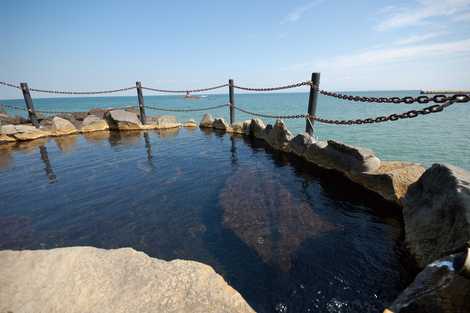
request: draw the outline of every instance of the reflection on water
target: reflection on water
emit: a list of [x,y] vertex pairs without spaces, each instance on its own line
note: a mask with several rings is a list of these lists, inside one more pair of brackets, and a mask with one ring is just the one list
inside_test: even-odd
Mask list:
[[80,245],[91,245],[104,248],[131,246],[152,256],[165,259],[183,258],[204,262],[214,267],[259,312],[360,312],[379,311],[392,300],[407,282],[407,272],[401,261],[401,218],[389,213],[395,210],[357,186],[328,171],[323,171],[296,158],[271,150],[259,141],[206,130],[173,129],[164,131],[98,132],[74,137],[69,140],[64,137],[18,144],[0,150],[0,249],[33,249]]

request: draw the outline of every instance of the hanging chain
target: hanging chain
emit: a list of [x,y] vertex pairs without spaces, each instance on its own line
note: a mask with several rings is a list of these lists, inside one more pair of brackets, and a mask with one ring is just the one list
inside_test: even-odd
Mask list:
[[183,109],[173,108],[164,108],[146,105],[145,108],[161,111],[174,112],[191,112],[204,111],[222,108],[228,106],[228,104],[222,104],[224,105],[210,106],[212,107],[197,108],[191,109],[187,108]]
[[0,85],[2,85],[14,88],[21,89],[20,86],[5,82],[1,81],[0,80]]
[[228,84],[223,84],[215,86],[204,88],[197,89],[179,90],[172,90],[160,89],[148,87],[142,87],[142,89],[144,89],[157,92],[168,93],[195,93],[209,91],[218,89],[223,88],[228,86]]
[[281,90],[286,89],[295,88],[307,85],[311,85],[313,83],[310,81],[304,81],[306,82],[302,82],[281,86],[276,87],[258,88],[244,87],[236,85],[233,86],[234,88],[247,91],[266,92]]

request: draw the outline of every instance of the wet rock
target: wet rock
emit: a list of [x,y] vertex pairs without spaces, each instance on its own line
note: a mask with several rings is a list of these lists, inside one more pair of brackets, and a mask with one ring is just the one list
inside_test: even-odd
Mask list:
[[326,143],[319,143],[316,145],[310,145],[305,154],[306,159],[317,164],[319,166],[324,168],[337,170],[346,173],[355,174],[365,172],[375,172],[380,166],[380,161],[371,150],[359,147],[357,147],[341,143],[331,140]]
[[181,125],[177,120],[175,116],[167,115],[163,115],[161,116],[155,117],[152,124],[155,125],[156,130],[157,129],[168,129],[181,127]]
[[17,140],[22,141],[32,140],[52,135],[50,132],[45,130],[39,129],[31,125],[3,125],[0,129],[0,133],[4,135],[9,135],[7,136],[13,137]]
[[407,245],[421,268],[434,260],[438,259],[463,246],[470,240],[470,173],[462,169],[450,165],[434,164],[431,168],[427,169],[417,182],[410,186],[404,200],[403,214],[405,226],[405,238]]
[[230,132],[238,134],[243,134],[248,135],[250,134],[251,120],[246,120],[246,121],[234,123],[235,124],[231,125],[231,129],[229,129]]
[[283,121],[278,119],[273,126],[269,125],[265,128],[264,140],[270,145],[274,148],[278,150],[287,151],[288,149],[289,143],[294,137],[290,131],[288,130]]
[[126,110],[114,110],[107,112],[106,117],[110,129],[115,130],[138,130],[142,129],[142,124],[135,113],[124,111]]
[[0,291],[0,308],[5,312],[25,313],[30,312],[111,312],[115,313],[134,312],[193,312],[197,313],[218,312],[250,313],[254,312],[238,293],[232,288],[209,266],[193,261],[175,260],[170,262],[149,257],[145,254],[129,248],[107,250],[88,247],[73,247],[49,250],[23,251],[0,251],[0,280],[2,284]]
[[189,128],[193,128],[197,127],[197,124],[195,120],[193,119],[191,119],[187,121],[182,125],[185,127]]
[[347,175],[351,180],[363,186],[368,189],[377,193],[387,200],[401,205],[404,197],[410,185],[416,182],[424,172],[425,168],[419,164],[413,163],[394,161],[381,161],[380,167],[375,172],[355,173],[351,173]]
[[418,274],[413,283],[402,292],[386,312],[403,313],[465,313],[470,312],[470,279],[464,275],[470,270],[465,264],[465,262],[470,263],[467,251],[461,253],[452,255],[436,261],[428,265],[423,271]]
[[199,125],[200,127],[205,128],[212,128],[214,120],[211,114],[205,113]]
[[315,142],[315,139],[307,133],[303,133],[305,134],[299,134],[294,137],[289,143],[287,148],[288,152],[294,153],[298,156],[302,156],[305,152],[309,146]]
[[11,142],[15,142],[16,140],[16,139],[7,135],[1,134],[0,135],[0,144]]
[[230,130],[230,125],[222,118],[216,118],[213,122],[212,126],[214,129],[221,130]]
[[78,132],[77,128],[69,121],[63,118],[56,116],[52,119],[51,129],[50,127],[50,129],[53,135],[56,136],[66,135],[73,134]]
[[257,118],[251,120],[250,129],[250,134],[256,138],[260,139],[264,139],[264,135],[265,135],[264,131],[266,127],[264,123],[261,119],[257,119]]
[[81,129],[80,128],[81,132],[90,132],[108,130],[109,126],[107,122],[103,119],[99,118],[98,116],[92,115],[88,115],[83,121]]

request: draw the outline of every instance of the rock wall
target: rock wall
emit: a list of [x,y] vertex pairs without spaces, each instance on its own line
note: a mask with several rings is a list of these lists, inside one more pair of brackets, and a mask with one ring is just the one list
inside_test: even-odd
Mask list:
[[148,257],[147,255],[129,248],[106,250],[89,247],[72,247],[47,250],[25,251],[0,251],[0,312],[30,313],[35,312],[84,312],[117,313],[138,312],[205,313],[210,312],[219,313],[254,313],[251,308],[236,291],[232,288],[209,266],[193,261],[175,260],[170,262]]

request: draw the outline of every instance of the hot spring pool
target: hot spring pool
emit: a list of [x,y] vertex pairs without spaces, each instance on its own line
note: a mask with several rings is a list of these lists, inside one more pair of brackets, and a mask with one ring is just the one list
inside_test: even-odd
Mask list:
[[209,264],[237,290],[257,312],[379,312],[397,296],[410,280],[402,247],[402,224],[398,209],[331,171],[324,171],[295,157],[272,150],[261,141],[208,131],[182,129],[170,131],[108,133],[104,132],[35,141],[12,146],[0,145],[0,249],[41,249],[66,246],[89,245],[102,248],[132,247],[151,256],[168,260],[178,258],[194,260]]

